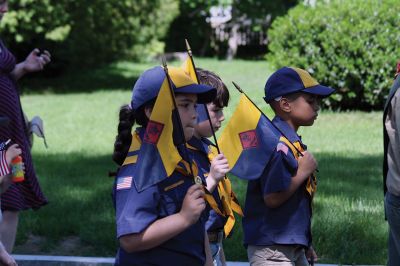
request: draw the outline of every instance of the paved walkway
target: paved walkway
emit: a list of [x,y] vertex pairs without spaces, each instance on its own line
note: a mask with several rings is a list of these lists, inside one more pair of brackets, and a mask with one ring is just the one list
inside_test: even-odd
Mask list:
[[[111,266],[114,262],[114,258],[92,257],[85,257],[63,256],[52,256],[30,255],[12,255],[17,261],[20,266]],[[250,265],[246,262],[227,262],[227,266],[247,266]],[[315,264],[315,266],[338,266],[340,265],[334,264]]]

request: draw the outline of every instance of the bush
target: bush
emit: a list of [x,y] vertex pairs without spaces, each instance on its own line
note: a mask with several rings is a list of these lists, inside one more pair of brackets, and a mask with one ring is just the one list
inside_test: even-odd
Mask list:
[[152,1],[140,0],[115,1],[103,0],[82,0],[78,1],[60,0],[17,0],[10,2],[10,11],[5,16],[2,35],[9,47],[22,59],[33,46],[37,46],[51,49],[56,61],[76,67],[91,66],[109,62],[119,59],[134,59],[143,58],[163,51],[163,46],[160,40],[165,35],[170,23],[178,13],[178,0],[156,0]]
[[270,53],[265,57],[277,68],[284,66],[297,66],[308,70],[319,82],[336,88],[338,92],[324,102],[329,106],[336,109],[358,109],[362,110],[381,109],[390,87],[398,58],[400,54],[400,33],[398,26],[400,7],[395,0],[380,1],[368,0],[338,1],[333,0],[328,3],[320,3],[313,7],[301,4],[290,10],[287,15],[275,20],[269,33],[270,42],[269,47]]

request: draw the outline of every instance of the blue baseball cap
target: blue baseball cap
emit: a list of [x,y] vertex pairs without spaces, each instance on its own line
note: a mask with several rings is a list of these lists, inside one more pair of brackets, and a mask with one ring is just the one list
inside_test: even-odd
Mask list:
[[197,116],[197,124],[198,124],[204,121],[208,120],[207,111],[206,112],[207,105],[203,104],[198,104],[196,108]]
[[270,102],[277,97],[286,95],[297,92],[303,92],[312,94],[317,95],[323,98],[327,97],[332,94],[335,90],[329,87],[323,86],[318,83],[308,72],[302,69],[293,67],[283,67],[272,74],[266,83],[265,88],[265,96],[264,98],[266,102]]
[[[156,98],[163,83],[167,82],[164,70],[161,66],[157,66],[145,71],[138,79],[134,86],[132,95],[131,106],[133,109],[137,109],[151,100]],[[168,67],[168,72],[172,82],[174,93],[184,93],[197,94],[197,103],[209,103],[216,97],[216,89],[206,85],[198,84],[190,78],[190,77],[182,68],[174,67]]]

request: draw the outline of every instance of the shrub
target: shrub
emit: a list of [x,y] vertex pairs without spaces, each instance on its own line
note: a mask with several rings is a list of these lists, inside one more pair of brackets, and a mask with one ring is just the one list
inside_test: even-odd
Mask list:
[[151,54],[162,52],[163,48],[160,41],[165,35],[170,23],[178,13],[178,0],[156,0],[152,1],[140,0],[113,1],[105,0],[81,0],[77,1],[63,0],[18,0],[10,2],[10,11],[5,15],[2,36],[11,50],[19,55],[20,59],[35,46],[51,49],[56,60],[78,67],[96,65],[109,62],[118,59],[136,59],[145,57]]
[[327,3],[319,3],[314,7],[301,4],[290,10],[287,15],[275,20],[269,33],[270,42],[269,47],[270,53],[265,57],[277,68],[284,66],[297,66],[308,70],[319,82],[337,88],[337,93],[325,102],[328,106],[337,109],[355,109],[368,110],[381,108],[392,82],[396,62],[399,58],[400,52],[398,22],[400,17],[400,7],[395,0],[380,1],[368,0],[359,0],[347,1],[333,0]]

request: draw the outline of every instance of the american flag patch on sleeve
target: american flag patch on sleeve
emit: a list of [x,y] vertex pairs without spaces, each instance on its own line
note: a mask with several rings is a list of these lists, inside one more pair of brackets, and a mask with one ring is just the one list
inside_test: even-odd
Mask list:
[[119,177],[117,181],[116,190],[128,189],[131,188],[132,182],[132,176],[127,176],[123,177]]
[[282,151],[286,156],[288,152],[288,147],[284,144],[283,143],[279,143],[277,146],[277,152],[280,151]]
[[4,176],[10,174],[10,172],[11,172],[6,160],[6,151],[0,151],[0,176]]

